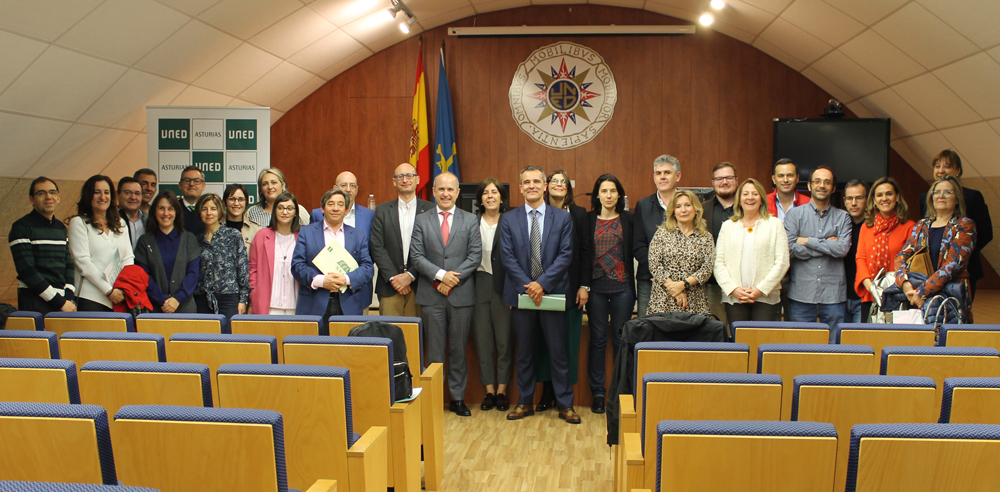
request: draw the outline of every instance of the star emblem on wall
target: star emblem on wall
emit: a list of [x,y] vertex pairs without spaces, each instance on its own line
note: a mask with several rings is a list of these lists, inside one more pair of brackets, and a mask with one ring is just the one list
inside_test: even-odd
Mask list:
[[558,120],[564,132],[568,122],[572,121],[575,125],[577,116],[590,121],[585,108],[593,108],[588,100],[602,95],[588,90],[593,82],[586,82],[590,69],[585,70],[577,75],[575,66],[571,69],[567,68],[565,58],[562,58],[558,72],[554,67],[549,67],[551,73],[547,74],[540,70],[536,71],[543,82],[533,84],[540,90],[525,96],[541,101],[534,107],[543,109],[536,123],[549,118],[549,125],[553,124]]

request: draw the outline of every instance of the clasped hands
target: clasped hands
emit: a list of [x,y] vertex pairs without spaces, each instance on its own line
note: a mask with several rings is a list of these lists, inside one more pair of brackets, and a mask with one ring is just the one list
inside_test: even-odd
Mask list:
[[411,291],[410,285],[413,280],[409,273],[404,272],[394,276],[390,279],[391,286],[401,295],[408,295]]
[[737,299],[741,303],[755,303],[756,298],[763,296],[763,292],[755,287],[736,287],[729,295]]
[[437,290],[442,294],[447,296],[454,287],[457,286],[460,281],[459,277],[461,273],[453,271],[447,271],[444,275],[441,281],[437,286]]
[[686,309],[688,306],[688,301],[687,294],[685,291],[685,286],[683,281],[673,281],[668,277],[666,281],[663,282],[662,286],[675,300],[677,305],[682,309]]
[[336,272],[330,272],[325,275],[323,281],[323,288],[332,292],[340,290],[343,286],[347,284],[347,278],[344,274]]

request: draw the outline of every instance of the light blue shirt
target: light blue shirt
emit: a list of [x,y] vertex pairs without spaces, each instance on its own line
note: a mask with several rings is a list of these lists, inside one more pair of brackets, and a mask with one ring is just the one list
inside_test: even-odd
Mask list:
[[544,239],[544,219],[547,205],[544,200],[543,200],[540,206],[536,209],[531,208],[527,203],[524,206],[527,213],[527,236],[530,242],[530,236],[533,218],[532,215],[532,211],[537,210],[539,213],[538,217],[540,237]]
[[[852,222],[848,213],[830,205],[821,213],[810,200],[809,203],[790,209],[786,215],[784,222],[790,253],[790,267],[789,272],[791,280],[787,295],[790,299],[807,304],[835,304],[845,302],[847,286],[843,259],[849,252],[851,245]],[[808,238],[806,245],[796,243],[799,237]],[[828,240],[834,236],[838,240]]]

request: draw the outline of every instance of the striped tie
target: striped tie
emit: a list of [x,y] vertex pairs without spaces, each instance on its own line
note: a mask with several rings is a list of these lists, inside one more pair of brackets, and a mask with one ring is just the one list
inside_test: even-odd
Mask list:
[[541,255],[541,237],[539,225],[539,218],[540,212],[536,210],[531,211],[532,221],[529,240],[530,240],[530,258],[531,276],[532,280],[536,279],[542,274]]

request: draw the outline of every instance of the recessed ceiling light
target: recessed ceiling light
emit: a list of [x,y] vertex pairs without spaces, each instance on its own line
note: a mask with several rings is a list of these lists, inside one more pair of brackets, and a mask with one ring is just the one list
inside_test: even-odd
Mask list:
[[706,26],[710,26],[714,21],[714,15],[713,17],[710,13],[706,13],[701,16],[700,15],[699,21],[702,25]]

